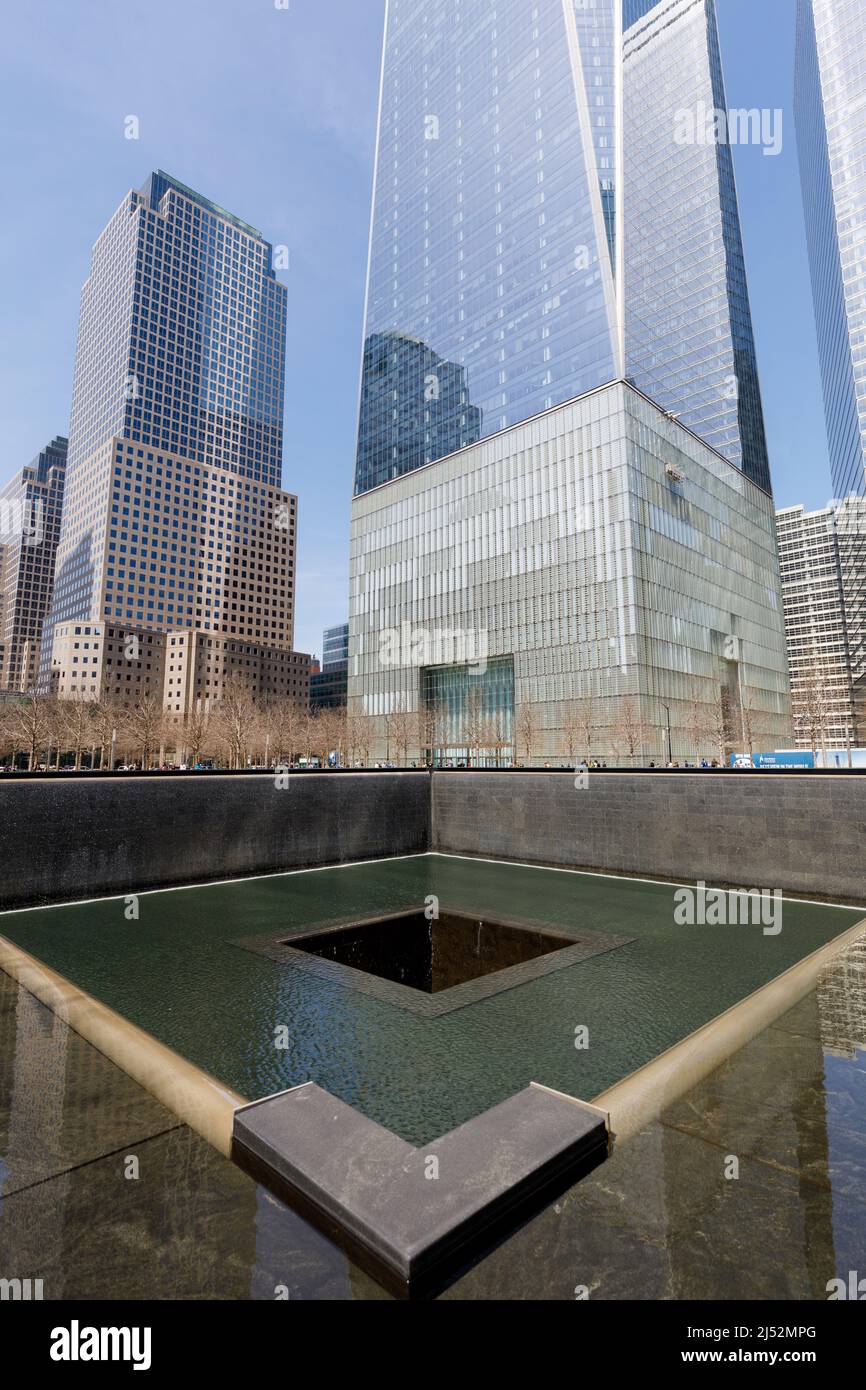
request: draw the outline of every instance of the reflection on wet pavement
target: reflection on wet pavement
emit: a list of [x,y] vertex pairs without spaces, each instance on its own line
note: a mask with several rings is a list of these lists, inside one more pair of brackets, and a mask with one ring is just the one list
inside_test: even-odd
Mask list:
[[345,1257],[268,1193],[256,1185],[17,984],[0,971],[0,1279],[42,1279],[44,1299],[240,1299],[380,1297],[377,1286],[348,1267]]
[[616,1151],[605,1165],[448,1291],[449,1298],[573,1299],[585,1288],[593,1299],[826,1299],[829,1280],[866,1269],[866,941],[865,937],[845,950],[824,973],[817,989],[663,1114],[661,1119]]
[[[826,970],[816,990],[636,1137],[616,1150],[607,1164],[505,1242],[443,1296],[452,1299],[575,1299],[585,1290],[590,1298],[695,1299],[826,1299],[828,1281],[866,1270],[866,937]],[[0,973],[0,1278],[42,1278],[45,1298],[344,1299],[387,1296],[326,1240],[228,1162],[10,979]]]

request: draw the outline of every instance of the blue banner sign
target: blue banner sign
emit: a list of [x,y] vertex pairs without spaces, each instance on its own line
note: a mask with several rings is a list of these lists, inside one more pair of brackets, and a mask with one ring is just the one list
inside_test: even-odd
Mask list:
[[810,769],[815,767],[814,755],[810,752],[797,750],[780,750],[772,753],[744,754],[731,754],[731,766],[735,768],[778,769]]

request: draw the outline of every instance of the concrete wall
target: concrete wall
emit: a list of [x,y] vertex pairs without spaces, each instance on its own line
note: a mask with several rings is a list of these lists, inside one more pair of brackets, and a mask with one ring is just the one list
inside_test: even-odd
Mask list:
[[850,776],[747,774],[665,775],[592,773],[586,790],[576,790],[572,775],[453,773],[433,777],[431,846],[439,851],[554,865],[747,887],[779,888],[788,892],[866,903],[866,778]]
[[429,776],[425,773],[394,776],[370,774],[294,775],[285,789],[276,789],[273,776],[217,776],[173,778],[102,778],[4,779],[0,787],[0,909],[46,902],[96,897],[120,892],[426,851],[429,841]]
[[220,776],[169,778],[8,778],[0,782],[0,909],[195,882],[437,850],[445,852],[681,880],[779,889],[804,895],[866,903],[866,777],[822,775],[692,775],[591,773],[587,790],[575,790],[573,775],[561,773],[410,773],[293,775],[288,788],[278,791],[271,776]]

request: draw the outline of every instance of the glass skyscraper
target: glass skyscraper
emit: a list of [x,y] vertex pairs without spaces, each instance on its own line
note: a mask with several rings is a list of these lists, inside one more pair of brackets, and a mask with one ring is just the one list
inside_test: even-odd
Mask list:
[[623,0],[623,24],[626,29],[644,16],[655,7],[659,0]]
[[[727,121],[697,139],[699,112],[717,113],[725,102],[714,0],[528,0],[387,0],[350,552],[349,711],[371,719],[377,757],[388,754],[393,719],[411,714],[420,757],[476,764],[572,758],[577,746],[606,758],[668,758],[667,727],[675,757],[727,756],[753,714],[776,746],[790,736],[788,680],[770,481],[731,154]],[[682,113],[692,113],[694,139],[679,140]]]
[[361,493],[621,374],[614,268],[614,213],[617,3],[605,0],[587,8],[572,0],[539,0],[523,6],[504,0],[389,0],[380,107],[355,490]]
[[[297,502],[281,490],[282,423],[287,290],[274,276],[272,247],[258,230],[159,170],[138,190],[127,193],[94,244],[89,277],[82,289],[62,530],[58,547],[54,596],[42,646],[40,682],[54,681],[62,692],[96,694],[103,676],[82,681],[70,664],[80,665],[74,638],[99,636],[95,649],[102,661],[108,637],[133,628],[152,633],[191,631],[212,634],[205,642],[213,654],[235,638],[286,651],[292,647]],[[206,699],[219,690],[215,656],[197,694]],[[74,646],[51,653],[56,633]],[[89,628],[111,623],[109,633]],[[83,620],[88,633],[74,631]]]
[[324,670],[339,665],[348,661],[349,629],[348,622],[323,631],[323,648],[322,665]]
[[653,7],[637,0],[537,0],[524,6],[505,0],[388,0],[363,352],[355,491],[361,493],[624,376],[670,409],[767,490],[769,478],[730,149],[675,146],[676,107],[702,99],[711,107],[724,101],[713,0],[665,0]]
[[348,676],[349,623],[326,629],[323,633],[322,671],[312,673],[310,679],[310,704],[312,708],[339,708],[346,705]]
[[39,455],[0,489],[0,689],[31,690],[38,668],[43,623],[51,602],[57,546],[61,525],[68,440],[58,435],[40,451]]
[[727,110],[714,0],[662,0],[656,6],[626,4],[627,17],[635,16],[624,37],[624,179],[626,375],[662,406],[677,413],[686,424],[769,492],[771,484],[730,141],[675,138],[679,113],[694,113],[696,135],[703,114]]
[[862,0],[798,0],[797,60],[795,106],[804,205],[833,485],[836,498],[866,495],[866,149],[866,33]]

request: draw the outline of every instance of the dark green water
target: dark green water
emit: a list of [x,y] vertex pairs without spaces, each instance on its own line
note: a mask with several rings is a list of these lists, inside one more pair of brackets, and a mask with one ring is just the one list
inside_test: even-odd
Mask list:
[[[766,937],[758,926],[677,926],[671,886],[440,857],[417,858],[140,896],[140,920],[126,921],[123,898],[0,916],[1,933],[251,1100],[311,1079],[417,1145],[427,1142],[535,1080],[588,1100],[864,917],[863,911],[785,901],[781,935]],[[422,907],[428,894],[437,894],[443,911],[461,908],[636,938],[633,943],[443,1016],[429,1020],[291,966],[278,964],[231,944],[236,937],[298,933],[321,919]],[[575,1028],[589,1028],[589,1049],[575,1050]],[[288,1028],[289,1048],[275,1047],[275,1029]]]

